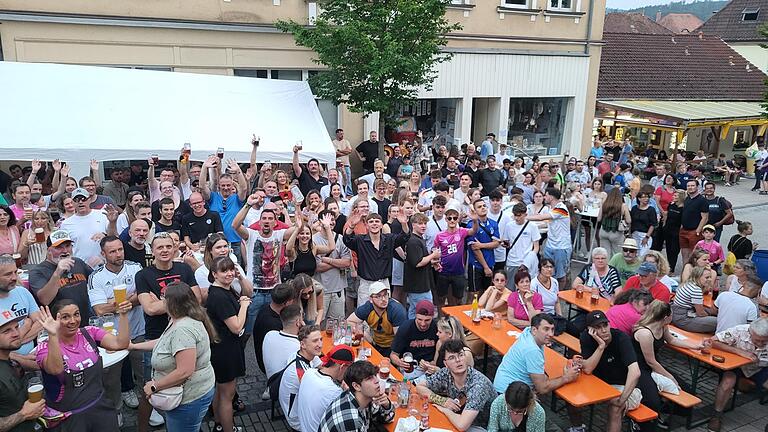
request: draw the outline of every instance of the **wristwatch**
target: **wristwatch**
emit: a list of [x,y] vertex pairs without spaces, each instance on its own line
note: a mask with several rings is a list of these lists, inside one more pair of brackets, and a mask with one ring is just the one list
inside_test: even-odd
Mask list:
[[159,390],[156,387],[155,383],[153,382],[150,387],[150,389],[152,393],[155,393]]

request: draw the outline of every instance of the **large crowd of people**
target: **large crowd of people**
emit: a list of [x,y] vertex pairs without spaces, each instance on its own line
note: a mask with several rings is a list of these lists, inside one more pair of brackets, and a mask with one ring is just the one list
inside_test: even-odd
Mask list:
[[[173,164],[154,158],[108,169],[109,180],[101,181],[99,161],[91,161],[91,175],[74,179],[66,162],[35,162],[0,173],[0,421],[0,431],[33,431],[37,422],[59,431],[115,430],[122,425],[122,407],[136,408],[139,432],[164,423],[168,432],[197,431],[210,410],[217,431],[239,431],[234,414],[247,408],[237,393],[236,381],[247,373],[245,349],[252,349],[268,384],[262,396],[280,406],[291,429],[306,432],[366,431],[372,422],[387,423],[395,419],[394,404],[379,382],[380,366],[358,358],[356,350],[341,342],[323,354],[323,332],[357,331],[415,386],[413,391],[435,405],[457,430],[542,431],[547,417],[538,399],[584,374],[592,374],[618,389],[620,396],[608,402],[608,431],[619,431],[624,413],[642,403],[660,413],[658,420],[638,425],[643,431],[667,427],[670,410],[658,396],[657,385],[687,386],[662,363],[658,351],[665,343],[699,350],[710,345],[753,360],[747,366],[722,374],[709,430],[719,432],[723,413],[738,378],[768,389],[768,322],[759,307],[768,305],[768,291],[749,258],[758,245],[750,240],[752,224],[736,219],[731,203],[719,194],[701,161],[668,160],[661,152],[637,153],[630,139],[620,143],[595,141],[588,157],[548,161],[513,156],[490,133],[480,145],[428,147],[418,135],[414,143],[402,142],[381,158],[377,132],[353,149],[341,129],[336,131],[336,164],[324,168],[316,158],[300,164],[301,146],[294,146],[292,164],[257,163],[259,141],[254,137],[250,165],[212,156],[197,164],[185,150]],[[441,308],[472,303],[523,330],[491,380],[473,367],[480,341]],[[543,347],[563,331],[580,339],[581,350],[558,379],[546,375]],[[608,299],[611,309],[565,317],[558,292],[571,289]],[[703,344],[691,344],[672,336],[669,326],[708,335]],[[723,175],[726,186],[739,181],[738,166],[715,162],[713,173]],[[768,189],[768,155],[761,143],[758,171]],[[349,156],[355,152],[362,162],[363,175],[352,179]],[[573,432],[585,430],[577,409],[568,407]],[[721,244],[722,227],[735,223],[739,233]],[[107,365],[104,355],[112,351],[128,351],[123,360]],[[44,398],[27,400],[27,389],[39,382]]]

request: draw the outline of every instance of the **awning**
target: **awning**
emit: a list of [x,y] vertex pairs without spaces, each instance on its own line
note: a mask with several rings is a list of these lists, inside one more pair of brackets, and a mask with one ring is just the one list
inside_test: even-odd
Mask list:
[[764,111],[760,102],[731,102],[709,101],[664,101],[642,100],[613,100],[607,101],[600,100],[599,104],[612,107],[620,110],[646,114],[656,117],[661,117],[683,123],[688,123],[688,127],[698,127],[700,123],[714,122],[719,123],[730,122],[740,120],[747,121],[754,120],[759,124],[765,122]]

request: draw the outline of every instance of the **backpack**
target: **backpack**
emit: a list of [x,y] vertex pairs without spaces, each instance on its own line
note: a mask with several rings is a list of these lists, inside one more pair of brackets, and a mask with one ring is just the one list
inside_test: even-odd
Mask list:
[[[735,222],[735,218],[732,211],[730,215],[726,215],[723,220],[723,225],[731,225]],[[730,204],[725,198],[721,197],[719,197],[718,204],[723,212],[725,213],[726,209],[729,208],[724,205],[724,202]]]
[[287,368],[296,363],[297,358],[295,358],[286,365],[283,369],[269,377],[267,381],[267,387],[269,390],[270,399],[275,402],[279,401],[279,392],[281,380],[283,375]]

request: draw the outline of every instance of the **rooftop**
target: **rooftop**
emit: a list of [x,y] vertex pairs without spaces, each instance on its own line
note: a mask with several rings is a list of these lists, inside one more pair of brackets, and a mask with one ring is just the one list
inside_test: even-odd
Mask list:
[[663,16],[658,22],[659,24],[675,33],[681,34],[682,33],[692,33],[704,23],[697,16],[686,13],[671,13]]
[[604,33],[625,33],[648,34],[671,34],[671,31],[642,14],[638,13],[610,13],[605,16]]
[[714,101],[762,101],[766,75],[742,57],[718,37],[702,35],[672,35],[617,33],[606,33],[602,36],[605,43],[602,52],[597,97],[601,100],[663,100]]
[[733,0],[711,17],[698,29],[709,35],[716,35],[728,42],[737,41],[764,41],[768,39],[758,33],[758,28],[768,22],[768,0]]

